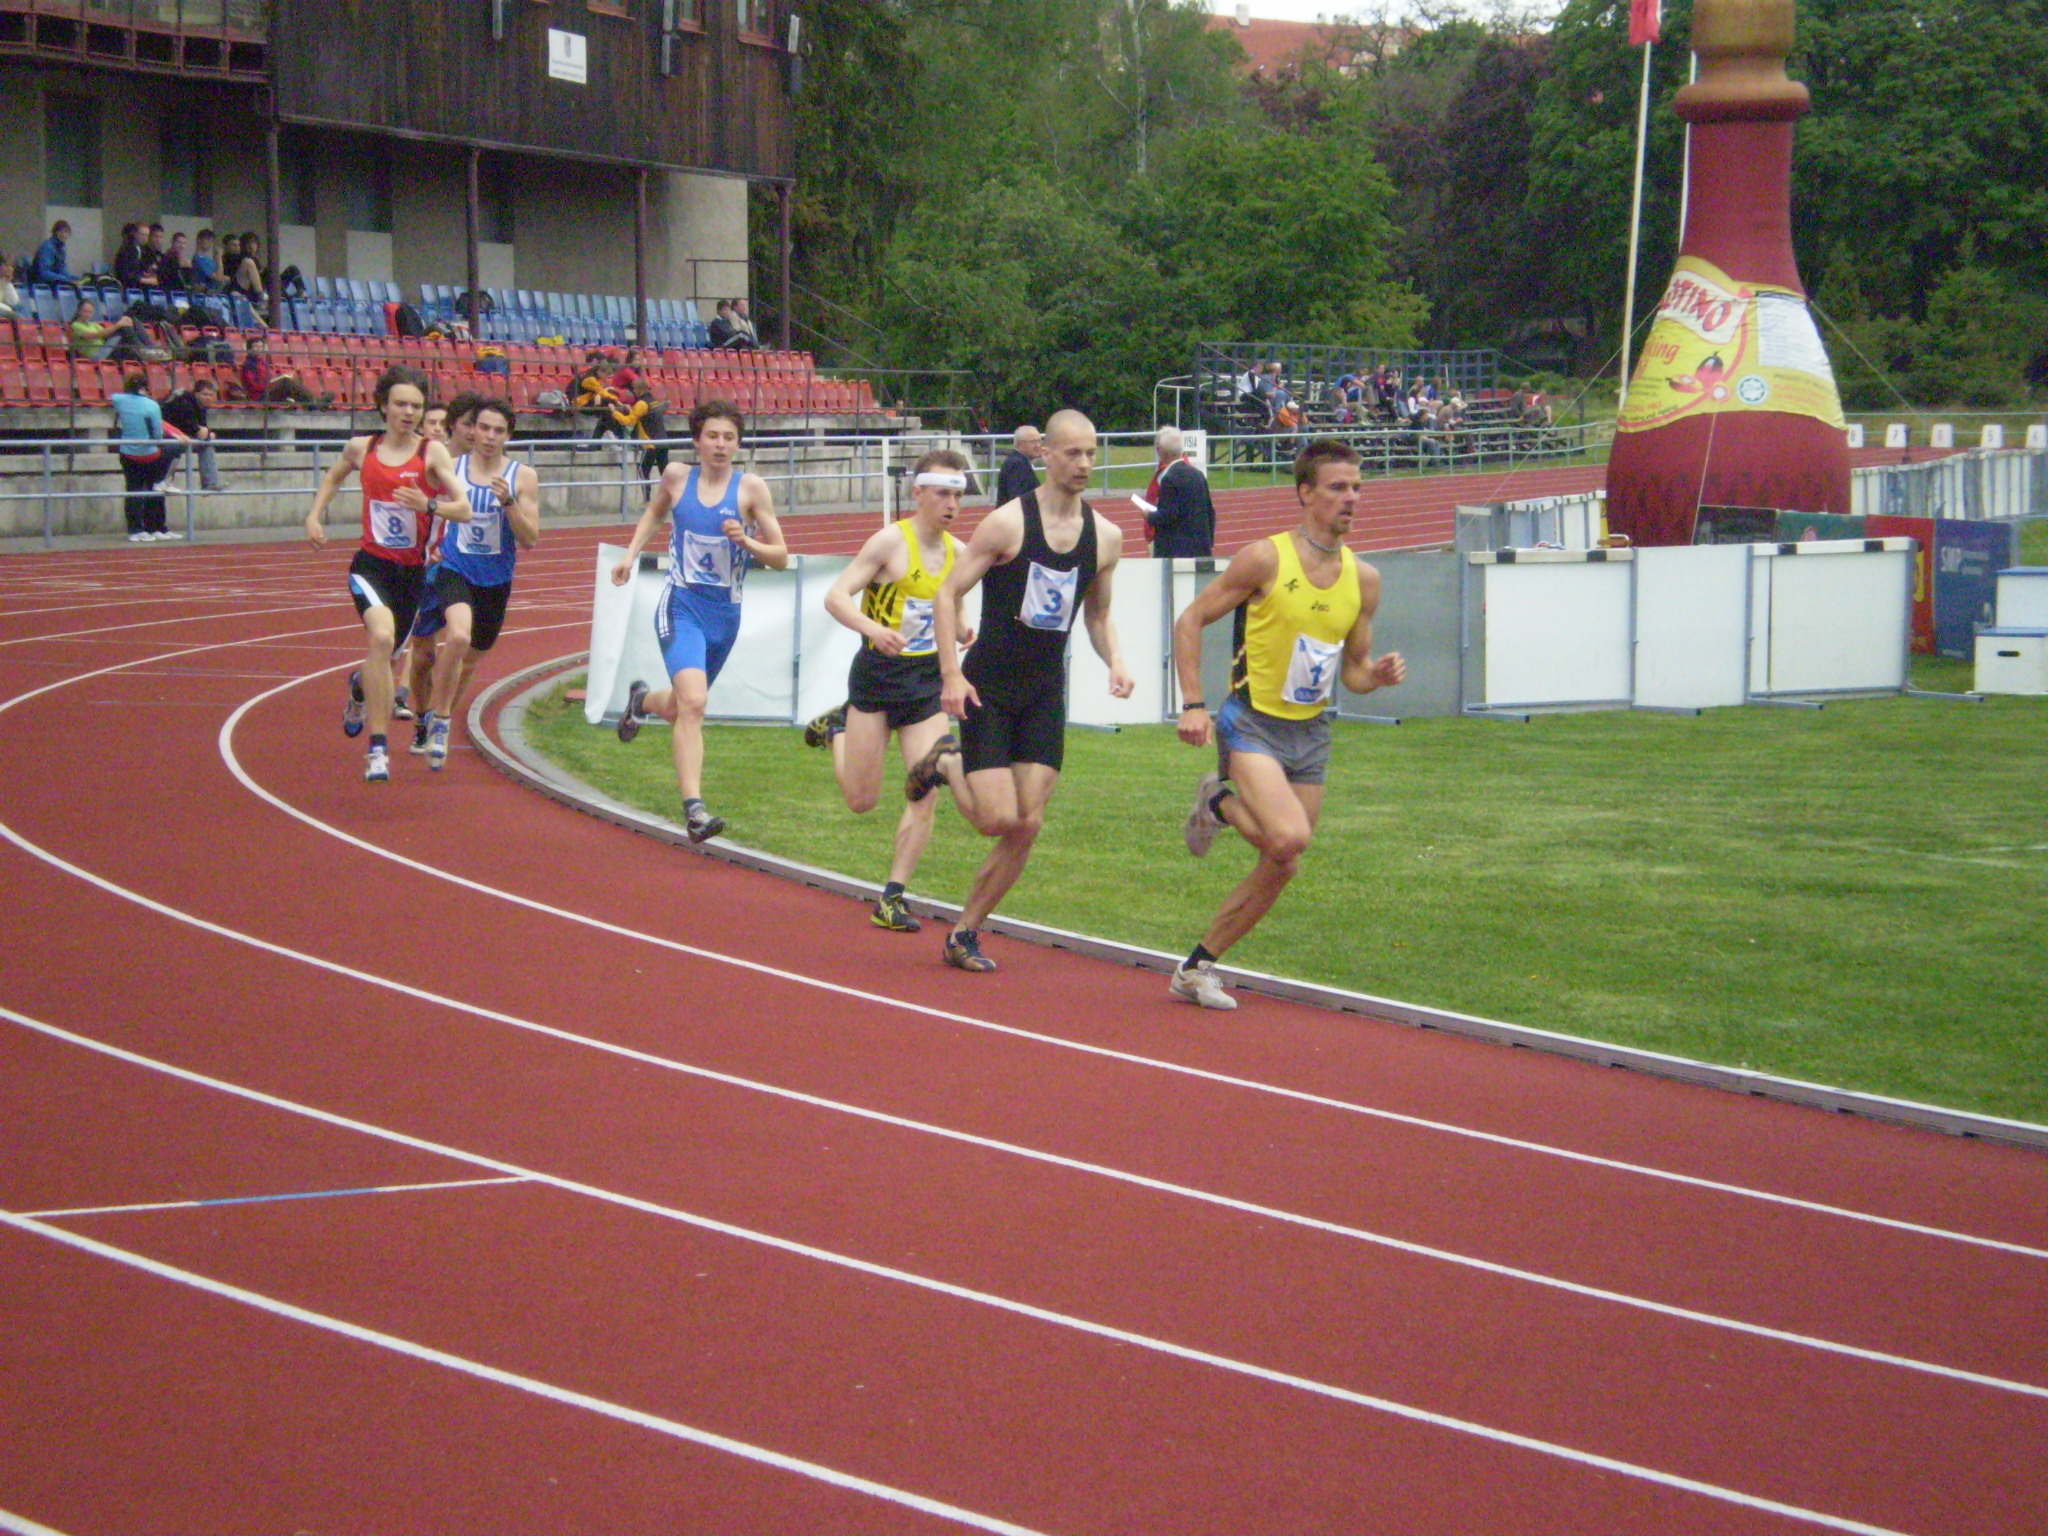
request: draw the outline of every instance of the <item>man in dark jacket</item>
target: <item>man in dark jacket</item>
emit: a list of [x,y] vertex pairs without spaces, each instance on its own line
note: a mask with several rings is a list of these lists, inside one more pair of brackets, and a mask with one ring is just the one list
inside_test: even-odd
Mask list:
[[200,376],[188,390],[171,395],[162,405],[164,424],[175,429],[192,443],[198,456],[203,488],[212,492],[227,489],[218,476],[215,445],[215,435],[208,422],[208,409],[215,397],[216,385],[212,379]]
[[1157,505],[1146,512],[1146,521],[1153,534],[1152,554],[1158,558],[1208,558],[1214,553],[1215,513],[1205,475],[1185,458],[1184,438],[1178,428],[1170,426],[1161,428],[1154,439],[1160,463]]
[[1037,427],[1027,424],[1017,428],[1013,438],[1013,448],[1000,464],[994,505],[1004,505],[1030,491],[1035,491],[1040,483],[1035,464],[1042,452],[1042,434]]

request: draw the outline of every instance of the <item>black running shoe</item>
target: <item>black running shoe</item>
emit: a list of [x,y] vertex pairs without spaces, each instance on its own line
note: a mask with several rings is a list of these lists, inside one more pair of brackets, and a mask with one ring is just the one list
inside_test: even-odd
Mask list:
[[641,712],[649,687],[645,682],[636,680],[630,683],[627,702],[617,728],[618,739],[629,744],[638,734],[641,723]]
[[944,948],[943,957],[946,964],[973,973],[990,973],[997,970],[996,962],[983,954],[980,949],[978,930],[963,930],[950,933]]
[[401,721],[412,721],[416,715],[409,706],[409,688],[401,687],[396,690],[392,715],[393,719]]
[[832,735],[845,731],[848,705],[842,704],[809,722],[804,731],[804,742],[807,747],[815,749],[829,749]]
[[701,843],[723,833],[726,827],[724,819],[713,814],[701,803],[690,808],[686,816],[685,829],[691,843]]
[[362,688],[362,675],[359,669],[351,673],[349,679],[349,697],[345,706],[342,727],[346,736],[352,738],[360,735],[365,728],[366,714],[365,697]]
[[885,894],[877,900],[872,919],[876,926],[896,932],[913,933],[921,931],[921,921],[911,913],[904,895],[900,894],[892,895]]
[[946,780],[939,766],[942,756],[959,753],[959,743],[950,733],[939,739],[932,747],[908,772],[905,789],[906,799],[912,802],[921,801]]

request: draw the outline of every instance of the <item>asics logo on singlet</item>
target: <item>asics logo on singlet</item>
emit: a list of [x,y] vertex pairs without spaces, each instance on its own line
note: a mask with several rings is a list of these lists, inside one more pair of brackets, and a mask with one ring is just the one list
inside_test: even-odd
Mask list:
[[1289,578],[1283,584],[1285,590],[1291,593],[1297,590],[1300,584],[1298,578]]

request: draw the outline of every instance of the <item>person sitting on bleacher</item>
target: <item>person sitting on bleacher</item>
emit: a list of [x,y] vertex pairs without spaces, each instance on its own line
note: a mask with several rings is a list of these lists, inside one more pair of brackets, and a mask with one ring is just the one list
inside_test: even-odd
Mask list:
[[265,324],[268,297],[263,278],[261,241],[253,232],[244,232],[240,238],[238,258],[231,271],[230,289],[244,299],[260,324]]
[[116,282],[124,289],[140,287],[141,272],[147,255],[144,237],[145,226],[131,222],[123,225],[121,240],[113,259],[112,270]]
[[141,344],[134,321],[125,314],[110,323],[99,322],[97,306],[91,299],[81,299],[74,317],[68,327],[70,349],[74,355],[88,361],[99,361],[115,357],[130,360],[139,360]]
[[14,282],[14,270],[12,262],[0,256],[0,318],[19,318],[21,299]]
[[205,294],[216,292],[219,287],[220,264],[215,251],[215,233],[208,228],[198,231],[190,264],[192,279],[188,286],[190,292]]
[[217,388],[213,379],[202,376],[195,380],[190,388],[172,395],[163,402],[161,409],[164,424],[194,445],[201,474],[202,489],[209,491],[225,490],[227,485],[219,479],[215,443],[216,435],[209,425],[207,414]]
[[169,268],[169,254],[165,245],[166,233],[162,224],[152,223],[144,227],[143,256],[139,282],[144,289],[163,290],[171,287],[171,276]]
[[331,403],[330,399],[316,399],[292,374],[275,372],[269,360],[267,343],[260,337],[251,337],[239,373],[245,398],[253,402],[287,403],[302,406],[316,406]]
[[633,397],[641,379],[638,369],[640,361],[639,348],[628,347],[620,364],[609,380],[610,388],[622,403]]
[[713,348],[736,350],[752,350],[757,344],[748,330],[736,323],[736,315],[732,301],[724,299],[717,304],[714,319],[708,327],[710,343]]
[[733,321],[738,331],[743,334],[754,347],[760,347],[760,340],[750,312],[749,300],[743,296],[732,300]]
[[75,285],[75,280],[69,270],[67,246],[71,228],[67,220],[58,220],[53,224],[50,235],[39,248],[28,269],[26,276],[30,283]]
[[163,287],[172,292],[189,293],[199,291],[196,272],[187,248],[187,236],[181,232],[172,236],[169,247],[158,266]]
[[593,437],[601,437],[613,430],[612,411],[621,402],[607,382],[606,370],[608,361],[602,351],[591,351],[572,382],[569,394],[572,409],[596,417]]
[[669,461],[669,449],[656,443],[667,436],[664,404],[656,399],[645,379],[635,378],[626,397],[611,408],[610,414],[621,436],[642,442],[641,473],[643,479],[653,479],[666,469]]

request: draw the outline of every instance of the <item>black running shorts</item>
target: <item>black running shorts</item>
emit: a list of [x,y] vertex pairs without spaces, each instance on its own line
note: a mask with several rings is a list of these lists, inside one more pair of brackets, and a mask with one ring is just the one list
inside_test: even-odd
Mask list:
[[855,710],[886,715],[889,730],[899,730],[919,723],[941,712],[941,682],[936,656],[889,656],[863,645],[849,668],[848,705]]
[[1035,762],[1059,771],[1063,763],[1066,716],[1065,679],[1061,677],[1056,685],[1016,699],[991,699],[984,696],[980,704],[971,708],[958,730],[963,770],[969,772]]
[[445,627],[445,612],[455,605],[468,605],[472,612],[470,649],[479,652],[489,651],[499,636],[507,611],[513,583],[477,586],[449,566],[433,566],[415,632],[423,636],[430,635]]
[[349,590],[359,618],[372,607],[386,607],[393,614],[395,638],[399,644],[410,634],[423,592],[425,566],[402,565],[359,548],[350,565],[348,575]]

